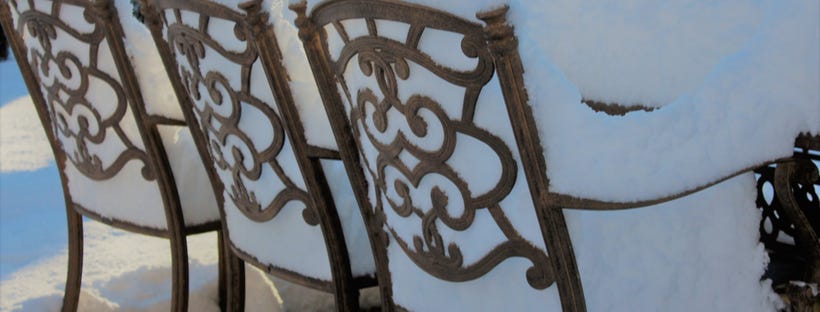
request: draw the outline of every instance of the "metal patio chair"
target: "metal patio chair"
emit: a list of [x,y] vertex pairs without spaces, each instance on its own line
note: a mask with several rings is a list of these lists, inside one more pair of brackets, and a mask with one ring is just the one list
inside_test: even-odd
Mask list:
[[[610,202],[580,198],[551,192],[542,147],[527,98],[517,40],[506,20],[507,7],[477,14],[484,26],[439,10],[395,0],[341,0],[318,3],[308,15],[305,1],[290,6],[298,15],[296,21],[331,124],[372,240],[384,310],[465,309],[456,302],[480,301],[478,309],[503,310],[514,304],[546,310],[583,311],[587,310],[574,252],[562,210],[566,208],[597,210],[629,209],[656,204],[691,194],[749,170],[744,170],[675,195],[638,202]],[[590,106],[594,109],[621,115],[635,109],[602,105]],[[515,298],[491,297],[498,286]]]
[[211,193],[199,189],[207,179],[205,170],[199,160],[188,155],[193,146],[190,138],[186,139],[184,121],[150,113],[149,105],[165,105],[144,102],[137,77],[126,53],[123,30],[112,1],[58,0],[19,0],[0,3],[0,19],[53,150],[62,181],[68,225],[68,272],[62,311],[75,311],[79,300],[83,258],[83,216],[125,230],[169,239],[172,259],[172,311],[187,311],[188,289],[188,261],[186,236],[220,229],[219,214]]
[[[359,209],[336,204],[320,161],[339,158],[338,152],[307,144],[303,125],[292,94],[274,30],[268,23],[269,14],[261,9],[261,1],[246,1],[233,8],[210,1],[151,0],[142,2],[146,23],[151,29],[196,140],[214,177],[213,183],[223,215],[227,240],[235,254],[242,260],[273,274],[296,283],[335,294],[337,310],[358,311],[359,289],[376,285],[370,248],[362,223],[347,225],[338,217],[337,209],[346,208],[357,213]],[[244,296],[244,279],[240,268],[233,266],[229,287],[230,308],[241,310]],[[344,233],[360,233],[362,239],[357,243]]]

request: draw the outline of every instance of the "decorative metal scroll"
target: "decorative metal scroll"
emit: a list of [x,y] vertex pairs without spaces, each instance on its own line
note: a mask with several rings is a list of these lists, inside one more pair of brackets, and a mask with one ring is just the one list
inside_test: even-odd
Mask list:
[[[148,180],[154,180],[156,176],[148,161],[145,152],[132,142],[141,138],[129,138],[121,125],[125,119],[135,117],[129,114],[128,100],[111,58],[104,26],[104,19],[111,15],[113,10],[109,2],[61,1],[33,8],[33,1],[12,1],[11,5],[16,17],[16,32],[25,39],[28,61],[41,87],[51,124],[46,126],[53,132],[68,160],[83,174],[92,179],[105,180],[114,177],[130,160],[137,160],[143,163],[142,176]],[[80,50],[68,50],[68,46],[77,46]],[[51,43],[57,40],[61,41],[58,46]]]
[[[255,32],[252,25],[266,25],[267,14],[259,13],[256,20],[220,5],[212,3],[198,3],[194,6],[182,2],[166,1],[175,7],[161,8],[160,22],[165,31],[165,39],[175,52],[181,78],[186,89],[193,101],[193,107],[186,108],[193,111],[204,134],[218,175],[233,203],[243,214],[254,221],[261,222],[272,219],[288,204],[295,201],[304,205],[303,215],[307,224],[316,225],[319,221],[313,212],[312,202],[304,188],[300,172],[288,173],[288,167],[283,162],[296,163],[283,122],[268,84],[264,83],[254,88],[254,81],[267,81],[261,66],[261,61],[253,40]],[[233,34],[232,42],[225,42],[225,36],[213,36],[217,32]],[[230,25],[228,29],[210,27],[216,21],[222,22],[219,27]],[[195,17],[187,19],[183,15]]]
[[[377,228],[385,230],[384,239],[393,240],[416,265],[435,277],[450,281],[467,281],[481,277],[505,260],[514,257],[527,259],[532,263],[525,276],[532,288],[541,289],[549,287],[555,280],[548,255],[521,236],[504,213],[501,204],[515,186],[518,167],[510,147],[498,136],[476,125],[474,120],[479,94],[494,75],[493,60],[485,43],[481,26],[438,12],[408,12],[397,9],[356,7],[359,11],[338,8],[322,10],[329,14],[314,17],[318,27],[332,25],[344,42],[337,60],[328,59],[346,100],[347,118],[350,124],[369,184],[370,200]],[[447,227],[449,231],[465,231],[474,226],[478,210],[487,210],[496,225],[506,237],[506,241],[496,246],[473,263],[465,264],[461,245],[447,241],[440,228]],[[440,65],[429,55],[419,49],[418,45],[423,33],[431,29],[464,35],[461,44],[463,55],[478,62],[471,70],[457,70]],[[488,190],[475,194],[474,188],[451,163],[453,155],[466,144],[466,140],[482,145],[489,155],[469,155],[500,167],[501,171]],[[424,94],[411,94],[402,102],[399,85],[408,80],[416,68],[425,70],[451,84],[442,88],[464,88],[463,101],[456,103],[441,103]],[[380,35],[376,19],[406,23],[409,30],[405,41],[397,41]],[[388,215],[387,209],[400,218],[420,220],[420,225],[410,238],[402,237]],[[367,35],[351,38],[342,20],[361,17],[367,28]],[[346,80],[346,75],[357,68],[365,78],[375,81],[377,89]],[[460,116],[449,116],[446,107],[459,108]]]
[[757,205],[760,209],[763,217],[759,228],[761,240],[769,251],[775,267],[771,267],[767,274],[777,283],[792,280],[802,280],[816,283],[820,277],[820,244],[817,240],[817,233],[820,233],[820,199],[817,194],[820,187],[820,178],[818,178],[818,163],[820,163],[820,152],[800,147],[796,152],[793,160],[757,169]]

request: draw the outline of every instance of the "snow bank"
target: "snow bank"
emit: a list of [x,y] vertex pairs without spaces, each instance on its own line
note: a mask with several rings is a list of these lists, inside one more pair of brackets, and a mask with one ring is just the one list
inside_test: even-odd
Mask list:
[[[167,240],[121,231],[93,221],[84,222],[85,234],[85,255],[83,271],[82,292],[79,311],[165,311],[169,309],[171,292],[170,251]],[[8,278],[0,282],[0,311],[57,311],[61,303],[66,273],[67,253],[65,249],[51,256],[11,274]],[[190,278],[191,299],[189,306],[192,311],[218,311],[216,276],[217,252],[216,237],[214,233],[189,236]],[[257,269],[247,269],[247,308],[251,311],[280,311],[282,301],[271,282]]]
[[[560,0],[548,3],[511,0],[454,1],[413,0],[409,1],[441,9],[479,23],[474,13],[510,4],[509,20],[516,28],[527,87],[543,145],[552,191],[586,198],[628,202],[660,198],[688,191],[792,153],[794,138],[801,133],[820,133],[820,60],[818,2],[673,1],[659,2],[646,0],[581,2]],[[606,212],[567,210],[566,214],[590,310],[770,310],[779,305],[768,284],[760,281],[767,255],[758,242],[759,213],[754,204],[755,191],[752,174],[744,174],[699,193],[661,205],[631,210]],[[438,302],[472,305],[475,293],[482,293],[482,300],[495,295],[503,301],[519,291],[482,292],[481,281],[454,284],[432,279],[393,248],[389,259],[394,270],[397,302],[423,311]],[[658,108],[652,112],[636,112],[620,118],[597,113],[582,103],[582,99]],[[433,86],[425,93],[436,99],[447,96]],[[479,304],[465,309],[487,309],[489,305]],[[494,269],[506,271],[507,262]],[[311,1],[308,10],[322,1]]]
[[[802,132],[820,133],[820,77],[817,73],[820,63],[817,41],[820,24],[816,11],[820,10],[816,1],[760,4],[765,14],[757,23],[758,27],[746,28],[745,42],[736,50],[722,55],[719,61],[705,70],[684,70],[692,66],[688,61],[668,60],[663,71],[698,82],[680,94],[653,94],[652,88],[628,89],[637,94],[646,93],[648,98],[673,99],[654,112],[636,112],[620,118],[597,113],[581,104],[583,83],[570,81],[565,66],[555,63],[538,45],[541,32],[530,23],[518,28],[524,63],[527,67],[525,77],[540,130],[553,191],[600,200],[635,201],[668,196],[709,183],[733,173],[791,154],[795,136]],[[689,36],[712,36],[710,28],[696,28],[678,36],[676,40],[689,42]],[[641,75],[622,74],[617,79],[642,81]],[[527,14],[539,14],[531,7]],[[648,45],[646,50],[655,50],[655,45]],[[707,72],[700,78],[695,72]],[[700,49],[712,49],[707,44]],[[576,62],[587,60],[579,57]]]
[[125,37],[125,49],[131,60],[142,94],[146,110],[149,114],[162,116],[179,120],[184,120],[182,112],[177,98],[161,60],[150,33],[146,26],[133,17],[133,7],[130,1],[113,1],[120,20]]
[[19,171],[33,171],[48,166],[54,159],[50,145],[41,124],[33,102],[29,96],[25,96],[16,99],[0,107],[0,173]]
[[763,246],[758,240],[757,232],[761,216],[755,204],[755,182],[753,174],[748,173],[689,196],[659,205],[631,210],[603,212],[599,211],[565,210],[589,311],[649,311],[653,310],[676,311],[772,311],[780,304],[771,289],[769,281],[760,281],[768,258]]
[[[820,60],[818,3],[814,1],[770,2],[724,1],[720,3],[686,0],[658,2],[650,0],[580,2],[564,0],[547,3],[511,0],[454,1],[410,0],[415,3],[442,9],[476,22],[475,14],[507,3],[510,7],[509,20],[516,28],[530,101],[541,133],[552,191],[581,197],[615,201],[637,201],[673,195],[714,181],[729,174],[790,155],[794,138],[801,132],[820,133]],[[581,103],[582,99],[663,108],[654,112],[639,112],[616,118],[595,112]],[[309,2],[309,9],[322,1]]]

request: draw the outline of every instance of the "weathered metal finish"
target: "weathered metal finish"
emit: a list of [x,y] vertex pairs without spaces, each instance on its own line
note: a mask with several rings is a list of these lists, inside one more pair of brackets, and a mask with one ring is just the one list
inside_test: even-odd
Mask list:
[[[534,202],[539,205],[539,216],[547,237],[548,255],[521,237],[501,210],[501,201],[507,197],[516,180],[517,166],[525,165],[525,172],[544,172],[530,170],[531,159],[536,153],[520,146],[522,165],[516,162],[509,147],[496,135],[473,124],[478,95],[494,74],[498,72],[511,115],[527,115],[522,80],[515,42],[511,28],[503,21],[506,8],[480,15],[488,23],[486,28],[446,13],[415,5],[391,1],[335,1],[319,5],[306,17],[304,2],[290,7],[299,14],[296,21],[329,116],[344,160],[370,233],[377,265],[385,310],[402,309],[392,302],[392,283],[387,263],[386,244],[395,242],[416,265],[437,278],[456,282],[477,279],[492,270],[505,259],[516,257],[527,259],[533,265],[521,276],[532,288],[545,289],[557,281],[567,310],[583,310],[583,300],[572,251],[560,207],[548,208],[542,191],[532,193]],[[447,163],[459,143],[458,137],[468,137],[487,146],[499,160],[502,173],[492,189],[481,194],[471,194],[468,183]],[[472,226],[476,213],[485,208],[508,239],[470,265],[463,265],[460,247],[455,242],[445,246],[438,227],[442,225],[462,232]],[[419,65],[443,80],[465,89],[461,116],[452,119],[445,113],[442,104],[423,94],[413,94],[403,103],[398,94],[398,83],[410,77],[409,62]],[[465,35],[461,45],[465,55],[478,61],[474,69],[461,71],[439,65],[428,55],[418,49],[418,41],[426,29],[437,29]],[[453,217],[446,211],[452,196],[434,187],[428,195],[434,206],[426,212],[414,203],[409,188],[416,188],[423,178],[436,175],[457,186],[464,211],[459,217]],[[406,119],[414,135],[425,138],[430,121],[444,133],[443,142],[434,150],[416,145],[401,134],[388,138],[373,139],[375,134],[390,128],[387,111],[397,112]],[[404,241],[392,227],[385,215],[386,208],[404,218],[418,218],[422,220],[420,229],[412,241]],[[360,89],[354,99],[343,77],[348,68],[359,68],[364,75],[375,80],[379,90]],[[409,29],[406,41],[401,42],[378,36],[375,19],[407,23]],[[323,28],[332,24],[345,43],[336,61],[330,57]],[[346,19],[365,19],[370,34],[350,40],[341,21]],[[388,168],[406,178],[410,185],[399,180],[389,184],[385,175]],[[530,129],[516,128],[516,137],[530,137],[528,144],[538,143],[529,132],[535,129],[532,123]],[[408,165],[401,156],[402,152],[411,155],[419,161]],[[436,119],[424,119],[418,114],[421,110],[432,113]],[[394,201],[384,195],[389,192],[398,193],[402,201]],[[376,151],[371,158],[364,150],[365,144]],[[353,57],[358,58],[358,67],[347,66]],[[375,194],[375,203],[368,199],[368,192]],[[527,176],[529,183],[538,182]],[[348,113],[344,103],[349,103]]]
[[[484,28],[438,10],[394,0],[367,1],[357,0],[338,0],[319,4],[307,15],[305,2],[290,6],[298,15],[296,20],[334,132],[368,227],[377,263],[385,310],[402,309],[394,305],[386,247],[394,240],[415,264],[433,276],[450,281],[463,281],[478,278],[491,270],[498,262],[488,261],[474,267],[462,267],[459,246],[452,244],[445,249],[437,227],[443,224],[457,231],[469,228],[475,210],[485,206],[511,241],[515,241],[515,229],[510,227],[498,206],[494,206],[515,181],[514,176],[503,176],[496,190],[481,195],[482,205],[465,199],[465,218],[455,219],[445,213],[449,198],[442,192],[434,190],[428,194],[435,208],[426,212],[414,206],[409,190],[430,173],[442,174],[462,191],[468,183],[451,174],[445,161],[450,157],[458,135],[466,134],[492,147],[506,171],[522,165],[549,254],[538,258],[550,264],[547,284],[540,284],[528,274],[530,285],[537,288],[557,283],[564,311],[585,311],[583,292],[563,214],[562,208],[597,210],[629,209],[657,204],[685,196],[749,171],[760,165],[746,168],[673,195],[636,202],[610,202],[581,198],[550,192],[542,148],[529,106],[522,76],[524,70],[517,51],[517,40],[505,19],[506,7],[476,15],[487,24]],[[481,130],[471,129],[470,121],[475,113],[475,98],[495,69],[506,104],[521,160],[517,163],[508,157],[510,148],[494,139],[494,134]],[[412,76],[408,63],[419,65],[450,84],[466,88],[463,115],[457,119],[449,119],[442,111],[441,105],[423,94],[405,95],[406,103],[397,94],[398,84]],[[465,56],[478,59],[475,70],[461,72],[438,65],[416,47],[422,34],[428,27],[465,35],[461,45]],[[444,143],[435,151],[420,149],[400,134],[392,138],[375,140],[373,134],[383,132],[389,127],[387,114],[398,112],[408,123],[414,135],[425,138],[429,120],[419,116],[421,110],[433,113],[444,132]],[[422,219],[420,235],[415,237],[412,246],[397,235],[386,218],[385,205],[401,217]],[[347,64],[354,56],[363,75],[374,80],[379,90],[363,88],[352,94],[343,75],[354,67]],[[403,42],[379,36],[376,19],[408,24],[407,38]],[[584,100],[591,109],[616,116],[639,110],[650,112],[655,109],[639,106],[628,106]],[[368,34],[351,39],[342,21],[364,19]],[[337,32],[343,43],[338,58],[334,60],[329,49],[327,25]],[[522,255],[521,250],[497,248],[484,257],[498,259]],[[413,184],[385,182],[384,168],[397,171]],[[808,136],[800,136],[798,146],[818,144]],[[411,154],[418,162],[410,165],[403,162],[401,153]],[[390,192],[401,195],[402,200],[396,201],[382,195]],[[376,199],[375,204],[368,198],[372,194]]]
[[562,209],[551,197],[545,162],[536,124],[530,107],[527,103],[528,99],[523,78],[524,69],[517,49],[518,43],[511,26],[506,21],[507,6],[496,10],[477,14],[477,17],[486,23],[485,32],[489,48],[493,53],[499,79],[519,151],[533,202],[535,206],[543,237],[551,257],[551,264],[554,271],[563,311],[586,311],[582,286],[569,234],[563,214]]
[[768,273],[775,283],[782,283],[791,280],[801,280],[815,283],[820,282],[820,242],[817,234],[820,229],[820,199],[816,188],[820,185],[817,164],[820,160],[820,151],[800,148],[796,151],[793,159],[757,169],[757,205],[761,210],[763,218],[760,224],[761,240],[769,251],[773,266]]
[[[157,130],[157,125],[180,125],[182,121],[156,119],[146,113],[135,75],[123,46],[123,33],[111,1],[92,1],[74,0],[52,1],[48,13],[32,10],[18,12],[16,26],[12,20],[11,9],[17,10],[18,2],[14,0],[0,4],[0,18],[55,155],[63,186],[66,201],[69,237],[69,268],[63,305],[63,311],[73,311],[77,309],[82,268],[83,241],[81,214],[122,229],[170,239],[172,254],[172,311],[187,311],[188,272],[186,235],[218,229],[219,223],[208,223],[185,227],[176,186],[165,151]],[[131,221],[104,217],[72,201],[65,172],[67,160],[91,180],[106,181],[117,176],[125,163],[137,159],[143,164],[142,177],[148,181],[156,181],[163,201],[167,228],[159,229],[137,225]],[[98,105],[108,105],[112,103],[96,103],[88,96],[90,78],[103,83],[113,91],[116,99],[114,112],[103,116]],[[113,163],[104,166],[100,156],[88,148],[88,144],[99,144],[114,139],[119,140],[124,147]],[[95,27],[90,31],[79,31],[61,18],[61,10],[69,5],[83,10],[85,22]],[[87,45],[88,62],[84,64],[81,57],[53,44],[59,30],[60,34]],[[125,134],[120,124],[128,113],[133,114],[144,149],[138,148]],[[97,58],[104,42],[116,66],[115,77],[99,68]],[[37,39],[42,49],[31,49],[25,45],[21,36],[25,32]]]
[[813,295],[808,287],[802,287],[790,281],[801,281],[815,284],[820,282],[820,241],[817,236],[820,231],[820,199],[817,194],[820,187],[820,178],[818,174],[818,166],[820,159],[820,136],[804,135],[798,137],[795,142],[795,152],[792,158],[767,166],[761,167],[755,170],[757,177],[757,206],[761,209],[762,217],[759,228],[761,241],[769,254],[770,261],[765,277],[772,280],[775,291],[788,298],[787,303],[794,311],[809,311],[820,303],[820,297]]
[[[216,172],[229,170],[231,179],[214,179],[215,194],[222,194],[227,188],[231,200],[247,218],[257,222],[264,222],[274,218],[286,204],[295,201],[304,204],[303,217],[308,225],[321,227],[330,260],[333,280],[329,282],[305,276],[281,267],[263,264],[253,255],[236,247],[227,239],[234,253],[244,260],[271,273],[306,286],[335,293],[337,306],[341,310],[358,310],[358,288],[372,285],[373,281],[354,280],[350,268],[350,261],[341,226],[330,191],[319,162],[320,158],[338,159],[338,153],[322,148],[308,145],[290,89],[286,71],[281,62],[282,57],[272,28],[268,23],[268,14],[261,9],[261,1],[248,1],[238,4],[238,11],[210,1],[155,0],[142,2],[143,13],[163,58],[192,130],[202,158],[213,165],[210,169],[212,177],[222,177]],[[257,123],[255,127],[271,127],[273,135],[273,144],[262,150],[254,149],[249,131],[269,131],[261,128],[245,129],[238,126],[247,105],[264,112],[265,122]],[[268,203],[260,203],[255,193],[248,190],[243,181],[257,182],[264,166],[270,166],[284,187],[275,194],[275,199]],[[209,26],[214,19],[229,22],[233,27],[233,35],[238,47],[226,46],[209,32]],[[209,53],[213,53],[239,68],[235,69],[209,66]],[[239,138],[229,156],[240,161],[231,164],[221,152],[229,137]],[[300,176],[288,176],[280,163],[284,159],[299,164]],[[252,90],[252,80],[266,79],[269,90]],[[198,18],[196,25],[185,24],[182,19],[182,13],[191,13]],[[260,62],[266,77],[251,77],[252,67]],[[273,92],[274,104],[254,96],[259,92]],[[227,81],[229,76],[238,77],[241,81],[238,90]],[[228,285],[230,291],[241,295],[243,285]],[[224,199],[219,195],[220,206],[224,217]],[[295,179],[303,180],[306,188],[298,187]],[[202,99],[210,99],[212,104],[200,105]],[[243,298],[229,298],[231,303]],[[237,229],[225,228],[226,233]],[[271,186],[261,188],[271,191]],[[244,166],[243,161],[252,165]]]
[[[794,162],[787,162],[779,164],[775,170],[774,189],[782,208],[780,212],[793,224],[795,237],[798,247],[806,253],[807,259],[806,273],[804,277],[805,281],[813,283],[820,283],[820,243],[817,232],[820,219],[816,218],[820,210],[820,202],[817,198],[817,193],[814,188],[814,184],[820,184],[818,177],[818,170],[815,164],[810,160],[797,158]],[[807,215],[809,214],[815,217],[811,219]]]

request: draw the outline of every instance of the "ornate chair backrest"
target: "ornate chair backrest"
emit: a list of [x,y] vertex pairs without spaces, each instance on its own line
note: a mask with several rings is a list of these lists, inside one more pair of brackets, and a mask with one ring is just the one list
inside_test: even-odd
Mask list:
[[[540,147],[527,106],[513,31],[505,22],[506,7],[478,16],[487,23],[485,27],[438,10],[394,1],[328,1],[318,5],[306,16],[304,2],[290,7],[298,13],[297,23],[351,180],[371,233],[375,250],[384,303],[391,310],[395,305],[413,310],[433,310],[457,304],[461,310],[526,309],[538,306],[546,310],[584,310],[583,297],[567,230],[559,207],[546,207],[546,179],[536,173]],[[478,289],[492,289],[502,284],[513,297],[499,298]]]
[[11,41],[18,42],[17,60],[31,70],[23,70],[23,75],[53,148],[71,206],[84,214],[105,222],[138,231],[162,235],[165,230],[175,227],[167,222],[182,223],[182,218],[176,184],[156,125],[162,123],[181,125],[183,121],[155,120],[146,113],[135,75],[123,45],[123,31],[119,23],[117,13],[111,1],[64,0],[12,0],[2,4],[2,20]]
[[[275,37],[267,22],[268,14],[262,10],[259,1],[248,1],[239,5],[239,9],[208,1],[157,0],[144,2],[143,12],[168,70],[204,160],[211,164],[215,190],[225,219],[226,231],[233,249],[245,260],[301,283],[329,290],[327,282],[333,278],[328,261],[342,261],[326,254],[323,230],[347,254],[339,225],[331,225],[333,217],[327,215],[332,201],[320,168],[307,157],[305,137],[287,83],[287,77]],[[314,200],[310,194],[317,194],[319,200]]]

